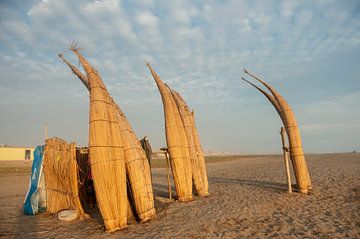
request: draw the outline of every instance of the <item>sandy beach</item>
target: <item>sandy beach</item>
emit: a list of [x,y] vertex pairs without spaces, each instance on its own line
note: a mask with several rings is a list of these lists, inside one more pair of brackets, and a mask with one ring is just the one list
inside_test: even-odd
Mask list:
[[57,219],[56,215],[43,214],[34,216],[27,216],[22,214],[22,204],[28,188],[30,162],[19,161],[13,162],[0,162],[0,238],[7,238],[360,238],[360,153],[339,154],[306,155],[313,184],[311,195],[302,195],[298,193],[288,194],[282,156],[263,156],[235,158],[229,161],[207,163],[211,196],[204,198],[195,196],[192,202],[166,204],[163,199],[168,196],[165,168],[153,168],[153,184],[158,215],[156,219],[143,224],[132,224],[126,229],[112,234],[106,233],[97,209],[86,209],[92,218],[84,221],[63,222]]

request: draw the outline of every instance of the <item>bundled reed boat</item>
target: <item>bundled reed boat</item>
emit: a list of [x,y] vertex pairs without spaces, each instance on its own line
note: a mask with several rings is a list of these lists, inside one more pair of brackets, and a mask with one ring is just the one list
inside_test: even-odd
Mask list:
[[124,144],[116,117],[116,111],[111,98],[97,71],[93,68],[79,52],[77,48],[71,48],[78,58],[86,73],[90,92],[89,140],[89,156],[91,164],[91,168],[94,184],[98,206],[103,218],[106,230],[110,232],[118,230],[127,227],[127,211],[128,207],[127,198],[126,175],[124,153]]
[[193,113],[190,109],[181,95],[176,91],[167,86],[173,97],[175,101],[181,117],[184,127],[188,143],[192,169],[192,175],[195,188],[199,196],[209,196],[208,187],[208,182],[205,161],[201,147],[199,138],[195,124]]
[[188,201],[192,200],[192,172],[188,141],[183,122],[173,96],[164,83],[152,68],[148,62],[147,65],[156,83],[162,98],[165,121],[165,128],[167,147],[170,158],[175,187],[179,201]]
[[301,138],[296,119],[294,113],[286,101],[272,86],[253,74],[249,72],[245,69],[245,73],[249,75],[258,81],[263,85],[270,91],[271,95],[263,90],[252,83],[248,81],[243,78],[242,79],[249,83],[263,94],[272,104],[275,108],[279,115],[282,121],[286,131],[288,137],[290,156],[292,162],[296,180],[297,181],[297,185],[301,193],[307,194],[311,187],[311,181],[307,165],[303,151]]
[[[120,108],[113,99],[109,97],[111,103],[114,109],[115,117],[117,123],[123,140],[125,164],[126,171],[129,184],[129,197],[128,208],[131,209],[130,204],[134,204],[137,218],[142,222],[148,221],[149,220],[156,216],[151,178],[151,170],[144,151],[124,113],[122,112]],[[79,70],[64,58],[62,54],[58,55],[80,79],[87,89],[90,89],[88,78]],[[128,210],[128,219],[133,218],[132,212]]]
[[197,129],[195,125],[195,114],[194,110],[192,110],[191,115],[192,125],[193,123],[194,127],[192,127],[193,136],[195,149],[197,154],[200,170],[203,181],[204,187],[205,196],[209,195],[209,185],[208,180],[206,167],[205,163],[205,159],[200,141],[200,137]]

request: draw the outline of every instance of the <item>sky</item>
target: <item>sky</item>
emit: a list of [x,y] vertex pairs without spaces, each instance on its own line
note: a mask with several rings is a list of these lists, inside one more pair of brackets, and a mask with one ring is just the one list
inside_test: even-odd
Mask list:
[[257,91],[244,82],[241,77],[253,80],[242,72],[246,68],[274,86],[287,100],[295,112],[303,142],[304,151],[310,153],[360,151],[360,0],[319,0],[315,1],[245,0],[204,1],[200,0],[135,0],[103,1],[81,0],[0,0],[0,144],[10,144],[16,146],[32,146],[44,143],[44,125],[48,124],[49,137],[58,137],[86,146],[88,141],[89,96],[87,90],[58,57],[61,52],[73,64],[80,67],[79,62],[68,48],[72,41],[77,41],[82,53],[99,72],[110,93],[127,116],[138,137],[148,136],[154,149],[165,145],[164,119],[161,98],[154,81],[144,62],[148,61],[163,80],[182,94],[190,107],[194,110],[203,148],[210,150],[246,153],[281,153],[280,133],[281,121],[271,104]]

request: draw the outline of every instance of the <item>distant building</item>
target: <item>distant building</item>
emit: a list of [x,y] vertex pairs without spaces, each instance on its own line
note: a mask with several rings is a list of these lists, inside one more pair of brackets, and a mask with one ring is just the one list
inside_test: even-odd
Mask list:
[[0,146],[0,161],[7,160],[33,160],[33,152],[35,148],[31,147],[18,147],[4,146],[6,147]]

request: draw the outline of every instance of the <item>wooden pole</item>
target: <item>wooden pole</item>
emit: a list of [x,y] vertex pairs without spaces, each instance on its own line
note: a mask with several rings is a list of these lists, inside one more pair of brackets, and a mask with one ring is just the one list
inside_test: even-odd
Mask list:
[[288,155],[288,151],[289,151],[287,146],[286,145],[286,140],[285,142],[286,135],[286,131],[284,127],[281,127],[281,133],[280,131],[282,143],[283,155],[285,164],[285,168],[287,176],[288,192],[291,193],[292,193],[291,179],[290,174],[289,164]]
[[165,152],[166,164],[167,165],[166,168],[167,176],[168,186],[169,198],[171,202],[172,199],[172,192],[171,187],[170,174],[169,170],[170,166],[169,155],[167,151]]

